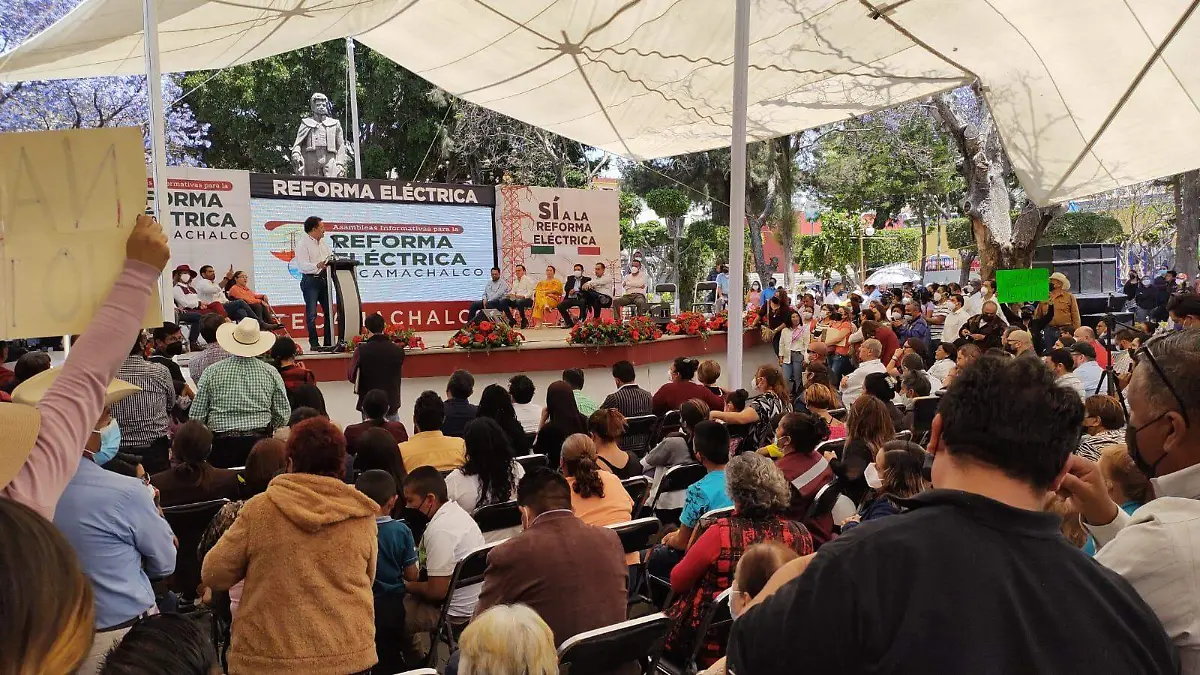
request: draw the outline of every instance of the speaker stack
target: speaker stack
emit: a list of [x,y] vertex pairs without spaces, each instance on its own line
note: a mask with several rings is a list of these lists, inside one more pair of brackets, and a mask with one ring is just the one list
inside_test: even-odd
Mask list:
[[1084,324],[1091,326],[1108,314],[1113,314],[1118,321],[1127,322],[1132,321],[1132,314],[1122,312],[1126,299],[1117,277],[1118,245],[1106,243],[1088,243],[1084,244],[1061,244],[1041,246],[1036,249],[1032,267],[1049,269],[1050,273],[1063,273],[1070,283],[1070,291],[1075,295]]

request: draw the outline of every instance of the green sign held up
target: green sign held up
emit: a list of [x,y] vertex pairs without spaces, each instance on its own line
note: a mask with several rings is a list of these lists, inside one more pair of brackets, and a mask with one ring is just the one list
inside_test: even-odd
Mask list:
[[1020,303],[1033,301],[1037,302],[1049,300],[1049,270],[1045,268],[996,270],[996,292],[998,301],[1002,303]]

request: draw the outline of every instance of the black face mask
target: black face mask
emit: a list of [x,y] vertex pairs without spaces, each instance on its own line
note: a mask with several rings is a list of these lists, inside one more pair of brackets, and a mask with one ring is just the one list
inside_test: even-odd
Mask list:
[[1165,452],[1156,460],[1152,463],[1146,461],[1139,451],[1137,439],[1137,433],[1157,423],[1166,417],[1168,413],[1164,413],[1153,420],[1136,428],[1132,424],[1126,425],[1125,440],[1128,454],[1142,473],[1148,477],[1152,478],[1156,476],[1156,468],[1166,456]]
[[1017,353],[1017,349],[1015,346],[1011,345],[1005,345],[1005,349],[1008,353],[1015,354]]
[[176,342],[165,345],[163,353],[168,356],[178,356],[184,354],[184,346],[182,342]]

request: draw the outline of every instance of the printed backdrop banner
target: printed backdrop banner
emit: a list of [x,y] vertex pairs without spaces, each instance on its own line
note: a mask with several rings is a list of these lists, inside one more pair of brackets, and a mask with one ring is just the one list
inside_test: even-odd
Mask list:
[[276,310],[283,314],[290,331],[304,333],[303,302],[299,288],[300,273],[294,262],[296,242],[305,235],[302,222],[313,214],[324,220],[327,241],[336,255],[358,259],[357,280],[365,312],[381,311],[389,321],[427,330],[443,330],[463,325],[468,304],[481,296],[491,267],[497,263],[492,211],[493,190],[476,186],[434,185],[367,180],[284,177],[254,174],[250,177],[255,291],[267,294]]
[[618,275],[620,258],[619,192],[612,190],[591,190],[503,185],[497,187],[497,236],[503,277],[510,281],[515,278],[514,267],[522,263],[536,280],[542,279],[547,265],[554,265],[560,279],[565,279],[576,263],[583,264],[588,276],[593,276],[592,268],[596,262],[604,262],[609,270]]
[[[167,214],[164,225],[173,228],[170,240],[171,254],[170,269],[186,264],[196,271],[205,265],[213,265],[220,279],[231,266],[237,271],[245,271],[250,277],[252,287],[255,281],[250,216],[249,173],[244,171],[205,169],[188,167],[167,167]],[[152,201],[154,191],[153,178],[147,178],[148,196]]]

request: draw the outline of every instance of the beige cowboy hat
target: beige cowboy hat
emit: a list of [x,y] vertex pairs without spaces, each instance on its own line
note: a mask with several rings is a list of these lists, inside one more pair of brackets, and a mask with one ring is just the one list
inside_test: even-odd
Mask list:
[[[62,372],[62,368],[54,368],[38,374],[18,386],[12,393],[13,403],[0,403],[0,474],[0,486],[5,486],[15,477],[26,462],[38,436],[41,418],[36,406]],[[112,380],[104,397],[104,407],[142,390],[138,387],[120,380]]]
[[1060,272],[1056,272],[1051,274],[1049,278],[1052,281],[1059,281],[1064,291],[1070,291],[1070,282],[1064,274]]
[[218,328],[217,335],[217,344],[231,355],[247,357],[255,357],[265,353],[270,350],[276,340],[276,336],[270,332],[261,330],[259,323],[255,318],[246,317],[237,323],[225,323]]

